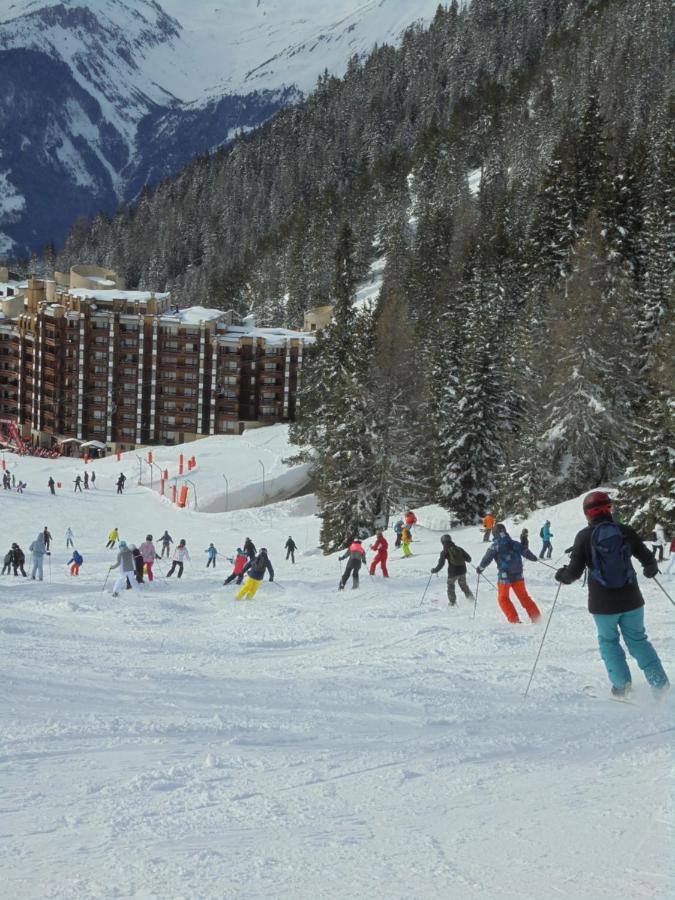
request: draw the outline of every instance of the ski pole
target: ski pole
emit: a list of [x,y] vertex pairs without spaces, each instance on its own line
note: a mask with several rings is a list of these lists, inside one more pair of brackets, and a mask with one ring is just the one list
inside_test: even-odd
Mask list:
[[553,614],[553,612],[563,583],[559,583],[544,632],[529,680],[526,689],[524,693],[524,697],[527,697],[535,672],[543,646]]
[[556,567],[555,566],[545,562],[541,559],[539,559],[538,562],[548,568],[554,570],[552,571],[557,571]]
[[477,573],[479,578],[483,578],[492,588],[496,590],[497,589],[496,587],[482,572],[478,572],[478,569],[476,568]]
[[101,590],[101,594],[104,591],[111,571],[112,571],[112,567],[109,567]]
[[272,583],[276,586],[283,591],[286,589],[275,580],[270,583]]
[[48,558],[49,566],[49,575],[50,585],[52,582],[52,574],[51,559],[51,555],[50,553]]
[[430,584],[432,578],[434,573],[431,573],[427,582],[426,586],[419,604],[419,607],[423,606],[422,605]]
[[477,572],[477,581],[474,599],[474,607],[473,614],[472,618],[475,619],[477,610],[477,603],[478,595],[480,580],[480,573]]
[[660,589],[665,595],[671,603],[675,606],[675,601],[668,593],[663,587],[660,582],[655,576],[653,579]]

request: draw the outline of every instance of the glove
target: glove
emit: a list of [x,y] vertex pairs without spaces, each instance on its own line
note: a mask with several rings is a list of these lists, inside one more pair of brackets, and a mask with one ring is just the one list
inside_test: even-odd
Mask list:
[[483,570],[482,567],[479,566],[475,568],[478,575],[482,574]]
[[556,572],[554,577],[556,581],[565,584],[570,584],[571,580],[568,575],[566,567],[560,567]]
[[643,569],[643,573],[646,578],[654,578],[659,572],[658,568],[658,564],[655,559],[654,561],[647,564]]

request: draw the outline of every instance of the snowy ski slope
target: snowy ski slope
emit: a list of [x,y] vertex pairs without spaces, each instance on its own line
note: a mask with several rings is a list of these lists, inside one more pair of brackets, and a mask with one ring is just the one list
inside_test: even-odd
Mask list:
[[[46,523],[55,537],[50,583],[1,577],[0,864],[5,898],[58,898],[239,898],[454,900],[605,900],[675,897],[672,784],[675,692],[657,705],[636,671],[634,705],[586,696],[586,685],[604,699],[607,687],[581,585],[562,588],[530,697],[522,698],[544,626],[509,626],[498,611],[493,590],[481,585],[475,619],[469,602],[447,609],[444,578],[433,576],[424,604],[419,603],[448,524],[437,506],[420,510],[411,560],[390,554],[390,581],[362,575],[360,591],[336,592],[340,564],[316,550],[319,527],[311,494],[269,505],[207,513],[177,509],[134,481],[133,455],[96,463],[97,491],[74,495],[71,482],[79,468],[74,462],[6,457],[29,488],[23,496],[1,492],[0,552],[16,539],[25,549]],[[191,443],[200,502],[222,504],[222,474],[231,479],[230,494],[257,504],[263,471],[284,483],[285,428]],[[182,580],[158,581],[116,600],[101,589],[114,554],[104,549],[108,531],[117,524],[126,540],[140,543],[148,532],[186,538],[193,559]],[[248,536],[270,550],[278,585],[265,582],[253,602],[234,602],[233,587],[221,587],[230,565],[221,557],[216,572],[204,568],[209,540],[227,555]],[[675,671],[674,610],[653,584],[643,582],[648,630],[672,678]],[[552,521],[555,560],[583,522],[578,499],[531,517],[532,544],[545,517]],[[546,619],[556,591],[551,571],[527,563],[526,580]],[[63,533],[70,524],[85,561],[78,579],[68,576]],[[476,528],[453,532],[477,563],[485,547]],[[295,567],[284,561],[282,548],[290,533],[300,547]],[[122,467],[129,477],[127,493],[116,497],[113,481]],[[175,468],[176,449],[155,450],[155,458]],[[47,493],[49,473],[65,486],[56,498]]]

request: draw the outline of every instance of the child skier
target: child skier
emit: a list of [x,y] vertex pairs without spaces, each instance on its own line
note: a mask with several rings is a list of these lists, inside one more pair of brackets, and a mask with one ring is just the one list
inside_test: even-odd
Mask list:
[[431,569],[431,573],[439,573],[447,561],[448,566],[447,589],[448,602],[450,606],[456,606],[456,598],[455,583],[459,583],[460,588],[468,600],[473,600],[474,596],[466,583],[466,563],[471,562],[471,558],[465,550],[454,543],[450,535],[445,534],[441,538],[442,550],[437,565]]
[[155,546],[153,542],[153,536],[148,533],[144,542],[140,545],[139,549],[142,556],[145,569],[149,582],[153,582],[154,579],[153,568],[155,560],[159,558],[157,555]]
[[388,541],[384,538],[382,528],[376,529],[376,539],[374,544],[369,548],[375,552],[375,556],[371,562],[369,572],[371,576],[375,575],[376,566],[380,565],[384,577],[389,577],[387,568],[388,548]]
[[70,572],[71,576],[75,576],[79,575],[79,570],[83,562],[83,558],[79,552],[74,549],[72,553],[72,558],[65,564],[70,566]]
[[536,604],[527,592],[523,578],[523,556],[535,562],[538,558],[527,549],[524,550],[519,542],[513,540],[508,534],[503,524],[497,524],[494,529],[495,537],[476,570],[480,574],[494,559],[498,564],[498,604],[509,622],[515,624],[521,621],[509,596],[511,587],[533,623],[539,621],[541,614]]
[[555,577],[558,582],[569,584],[580,577],[586,568],[588,576],[588,608],[596,623],[600,653],[611,683],[611,694],[616,697],[624,697],[632,688],[631,674],[619,638],[619,631],[630,653],[634,657],[654,691],[658,693],[669,688],[669,682],[657,653],[647,638],[644,626],[644,602],[631,561],[634,555],[642,564],[644,577],[653,578],[659,571],[655,558],[635,531],[629,526],[613,522],[611,497],[603,491],[592,491],[583,500],[583,510],[589,524],[576,535],[569,564],[557,570]]
[[410,527],[406,524],[404,524],[401,533],[401,541],[403,558],[411,557],[410,544],[412,541],[412,537]]
[[248,575],[246,581],[235,595],[235,600],[240,600],[244,599],[252,600],[260,586],[264,577],[265,571],[268,571],[270,583],[274,581],[274,573],[272,565],[268,557],[266,548],[262,548],[256,557],[245,565],[244,570]]
[[236,579],[238,584],[242,583],[244,575],[244,570],[248,561],[248,557],[246,556],[241,548],[237,548],[237,552],[234,558],[229,558],[229,562],[233,562],[233,572],[224,580],[223,584],[227,585]]
[[341,560],[348,559],[348,562],[339,584],[339,590],[343,590],[351,574],[352,577],[352,589],[358,589],[359,585],[359,571],[362,565],[366,560],[366,554],[360,539],[357,538],[352,541],[344,554],[338,558]]
[[205,551],[208,555],[206,567],[212,566],[215,568],[216,563],[216,559],[218,552],[213,543],[210,543],[208,548]]
[[178,570],[177,578],[181,578],[183,573],[184,563],[185,559],[190,560],[190,556],[187,548],[185,539],[181,539],[174,553],[170,570],[168,572],[166,577],[172,577],[171,576],[177,568]]

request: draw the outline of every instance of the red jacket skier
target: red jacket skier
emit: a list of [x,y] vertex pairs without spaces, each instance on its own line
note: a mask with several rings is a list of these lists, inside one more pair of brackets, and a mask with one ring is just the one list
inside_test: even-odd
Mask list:
[[388,543],[383,534],[382,529],[376,529],[376,539],[374,544],[369,548],[375,552],[375,556],[372,561],[369,569],[369,573],[372,577],[375,573],[375,570],[378,564],[381,566],[383,576],[388,577],[387,565],[388,549]]

